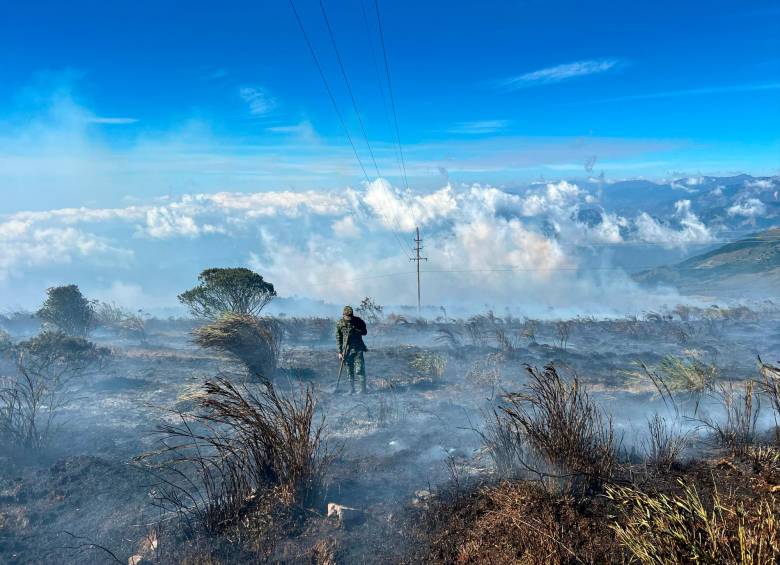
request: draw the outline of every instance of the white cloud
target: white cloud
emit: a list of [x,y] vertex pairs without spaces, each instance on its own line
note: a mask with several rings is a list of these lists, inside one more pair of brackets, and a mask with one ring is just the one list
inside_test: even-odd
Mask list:
[[265,115],[272,111],[277,105],[276,101],[268,92],[265,88],[259,87],[242,87],[239,91],[240,97],[248,104],[251,114],[256,115]]
[[100,117],[96,116],[86,119],[90,123],[97,124],[116,125],[120,125],[133,124],[138,122],[139,120],[135,118],[123,117]]
[[143,232],[150,237],[154,238],[163,239],[179,236],[192,238],[200,235],[201,229],[198,225],[193,217],[184,214],[171,207],[156,207],[147,211],[146,216],[146,223]]
[[379,219],[385,228],[410,232],[416,227],[425,225],[448,217],[456,211],[458,204],[454,196],[450,185],[427,195],[420,195],[409,193],[403,194],[396,190],[385,179],[378,179],[369,184],[363,197],[365,203]]
[[607,72],[617,67],[621,62],[617,59],[603,59],[601,60],[586,60],[563,64],[531,72],[502,81],[502,86],[513,89],[560,82],[568,79]]
[[691,244],[711,242],[714,238],[708,227],[692,212],[690,200],[680,200],[675,203],[675,219],[680,223],[680,230],[660,222],[645,212],[640,213],[635,222],[638,238],[643,241],[651,243],[657,243],[665,247],[684,247]]
[[353,238],[360,235],[360,231],[355,222],[354,217],[350,216],[347,216],[332,223],[332,227],[334,234],[339,237],[346,238]]
[[450,133],[467,134],[479,134],[494,133],[505,129],[510,123],[508,120],[481,120],[479,121],[475,121],[461,122],[446,131]]
[[748,218],[755,218],[765,216],[767,212],[766,205],[760,200],[756,198],[749,198],[734,204],[728,208],[727,212],[729,216],[742,216]]
[[753,180],[746,181],[744,186],[747,188],[755,188],[759,190],[759,191],[770,190],[774,187],[774,181],[771,179],[755,179]]
[[317,143],[321,141],[319,136],[310,121],[306,120],[299,123],[290,125],[274,126],[266,128],[266,131],[277,133],[290,135],[309,143]]
[[650,93],[644,93],[606,98],[584,102],[589,104],[596,103],[604,103],[619,102],[631,100],[638,100],[672,98],[738,92],[748,92],[780,90],[780,83],[759,83],[757,84],[750,84],[723,86],[716,86],[674,91],[666,91]]
[[106,239],[73,228],[35,227],[32,222],[26,222],[18,220],[10,220],[0,224],[0,280],[12,276],[23,276],[28,268],[47,268],[53,265],[69,264],[78,259],[90,259],[102,262],[121,263],[130,259],[133,255],[131,250],[114,247]]

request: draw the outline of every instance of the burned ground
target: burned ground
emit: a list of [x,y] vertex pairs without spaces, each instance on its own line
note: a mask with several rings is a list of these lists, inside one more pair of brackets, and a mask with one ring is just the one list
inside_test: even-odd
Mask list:
[[[300,381],[314,386],[331,444],[339,453],[327,472],[324,494],[316,507],[288,514],[269,512],[279,523],[255,533],[268,539],[249,543],[235,539],[181,539],[170,516],[162,516],[153,504],[155,481],[137,463],[137,456],[156,448],[155,428],[173,419],[170,410],[194,411],[205,379],[227,370],[240,379],[240,366],[191,344],[191,323],[151,323],[145,345],[103,334],[94,341],[112,349],[110,361],[97,373],[86,376],[71,390],[73,398],[61,415],[63,426],[48,446],[35,454],[6,448],[0,459],[0,561],[11,563],[108,562],[114,557],[90,544],[103,546],[124,563],[135,554],[153,562],[230,562],[234,560],[339,563],[455,560],[477,562],[522,559],[524,549],[517,545],[517,518],[546,521],[549,508],[556,508],[556,525],[573,536],[549,544],[548,551],[565,546],[582,551],[584,562],[615,559],[614,549],[598,541],[613,535],[606,517],[618,514],[604,497],[576,503],[562,494],[551,494],[526,483],[499,482],[478,432],[503,393],[517,390],[527,383],[525,367],[553,364],[588,387],[595,402],[611,413],[627,459],[640,458],[647,417],[656,412],[672,417],[651,380],[643,376],[638,361],[655,368],[669,355],[717,367],[719,379],[739,381],[757,377],[756,354],[774,362],[777,352],[780,319],[774,310],[760,313],[719,313],[682,320],[651,315],[614,320],[574,319],[563,329],[559,323],[501,319],[488,315],[461,322],[387,322],[371,326],[366,357],[371,395],[354,397],[333,394],[338,366],[332,341],[332,320],[284,320],[286,334],[274,383],[280,391],[290,391]],[[658,489],[674,493],[677,478],[715,476],[727,489],[742,482],[761,484],[772,497],[776,479],[754,470],[748,459],[730,460],[718,467],[718,449],[701,442],[685,456],[715,457],[714,462],[677,467]],[[361,517],[344,527],[326,515],[328,502],[358,509]],[[498,534],[501,546],[493,552],[479,541]],[[766,430],[774,423],[767,405],[758,423]],[[542,541],[527,539],[529,549],[543,550]]]

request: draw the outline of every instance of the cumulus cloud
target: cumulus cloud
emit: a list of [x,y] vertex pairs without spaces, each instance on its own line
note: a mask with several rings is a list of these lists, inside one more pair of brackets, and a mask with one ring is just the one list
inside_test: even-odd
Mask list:
[[151,237],[164,239],[176,236],[187,237],[197,237],[201,232],[200,227],[196,224],[195,219],[180,212],[170,207],[156,207],[147,211],[144,233]]
[[132,251],[111,245],[107,240],[71,227],[60,228],[48,227],[37,227],[30,221],[10,220],[0,224],[0,280],[12,276],[24,276],[24,269],[37,268],[47,268],[53,265],[69,264],[77,260],[94,260],[106,264],[122,263],[132,258]]
[[749,188],[758,189],[758,191],[762,191],[769,190],[773,189],[775,185],[773,179],[751,179],[753,180],[746,181],[744,187]]
[[748,198],[736,203],[727,209],[728,216],[740,216],[748,218],[754,218],[766,216],[767,210],[766,205],[760,200],[756,198]]
[[384,228],[410,231],[419,226],[423,226],[448,217],[457,209],[458,204],[453,194],[452,187],[448,185],[437,191],[426,195],[415,194],[410,192],[402,193],[391,186],[389,182],[383,179],[378,179],[368,185],[363,201],[375,215],[379,217]]
[[654,218],[645,212],[641,213],[636,220],[637,235],[640,240],[651,243],[656,243],[669,248],[676,247],[684,247],[691,244],[706,243],[712,241],[714,237],[710,230],[698,217],[692,210],[690,200],[680,200],[675,203],[674,219],[679,225],[679,230]]
[[[285,296],[298,295],[331,301],[354,300],[356,295],[370,295],[385,303],[414,303],[417,294],[407,279],[414,273],[408,261],[408,244],[416,226],[422,227],[429,263],[423,266],[430,299],[438,303],[573,304],[595,308],[601,291],[629,296],[635,287],[621,274],[601,280],[580,266],[580,247],[598,244],[621,244],[631,239],[654,242],[673,248],[711,240],[710,232],[693,211],[689,200],[678,201],[672,216],[662,221],[642,212],[632,219],[603,209],[597,196],[575,183],[565,181],[534,184],[526,189],[510,192],[488,185],[454,186],[449,184],[428,192],[403,191],[381,178],[365,185],[336,192],[308,191],[230,192],[202,193],[135,203],[124,208],[68,208],[12,214],[0,222],[0,242],[7,243],[0,258],[0,270],[46,271],[48,260],[63,264],[78,259],[81,266],[125,258],[136,249],[135,261],[150,261],[139,269],[154,272],[153,265],[172,260],[160,254],[175,249],[176,276],[190,276],[175,286],[184,288],[201,267],[213,266],[213,256],[228,264],[247,264],[263,273]],[[113,294],[132,296],[137,289],[118,286]],[[101,286],[106,297],[112,289]]]
[[336,221],[332,225],[333,232],[336,236],[344,238],[352,238],[356,237],[361,233],[355,222],[355,218],[351,216],[347,216]]

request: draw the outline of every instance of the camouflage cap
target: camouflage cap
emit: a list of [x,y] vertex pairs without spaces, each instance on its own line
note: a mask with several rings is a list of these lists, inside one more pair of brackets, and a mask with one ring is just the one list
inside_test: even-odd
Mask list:
[[348,305],[344,307],[343,311],[343,315],[348,316],[352,316],[353,314],[353,310],[351,306]]

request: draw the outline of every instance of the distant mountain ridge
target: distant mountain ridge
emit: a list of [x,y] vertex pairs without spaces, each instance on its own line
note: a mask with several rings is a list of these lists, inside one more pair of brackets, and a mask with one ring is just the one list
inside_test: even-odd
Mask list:
[[674,265],[657,268],[636,273],[634,277],[638,282],[655,285],[663,284],[674,286],[682,291],[720,295],[745,295],[758,293],[763,295],[780,296],[780,228],[775,227],[761,232],[755,233],[706,253],[694,256]]

